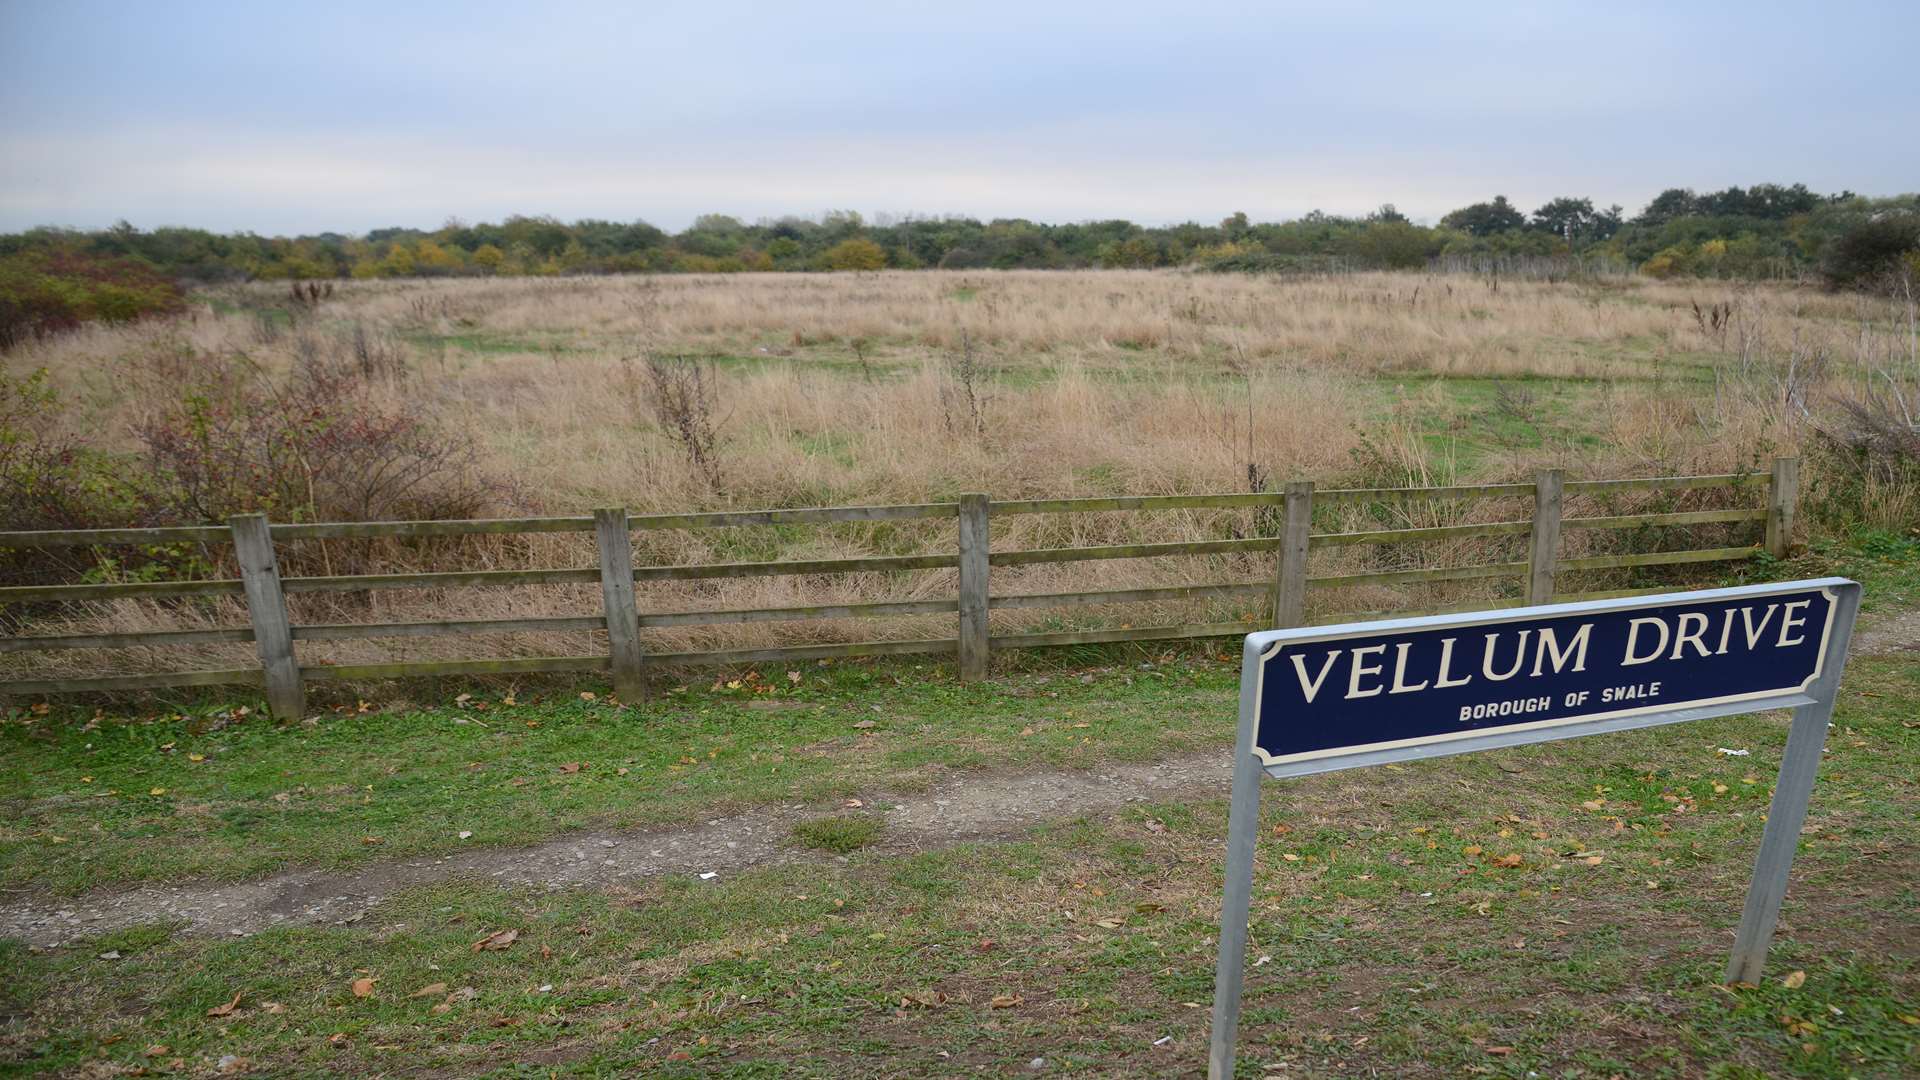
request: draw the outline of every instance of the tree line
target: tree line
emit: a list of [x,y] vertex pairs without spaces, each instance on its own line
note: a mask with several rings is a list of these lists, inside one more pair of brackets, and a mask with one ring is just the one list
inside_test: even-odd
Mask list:
[[851,211],[757,221],[709,213],[675,234],[646,223],[516,216],[497,223],[447,222],[437,229],[381,228],[356,236],[334,232],[285,237],[174,227],[140,230],[125,222],[93,232],[47,227],[0,236],[0,304],[5,304],[6,266],[34,253],[128,260],[186,282],[636,272],[817,271],[940,268],[971,269],[1198,266],[1226,270],[1419,268],[1445,257],[1602,258],[1656,277],[1676,276],[1800,278],[1822,273],[1835,285],[1850,285],[1912,259],[1920,246],[1920,195],[1869,198],[1846,192],[1824,196],[1802,185],[1761,184],[1702,193],[1682,188],[1665,190],[1634,216],[1584,197],[1559,197],[1529,212],[1502,196],[1454,210],[1431,226],[1414,223],[1390,204],[1362,217],[1313,212],[1289,221],[1256,223],[1240,212],[1214,224],[1143,226],[1122,219],[1052,224],[1017,218],[911,217],[870,221]]

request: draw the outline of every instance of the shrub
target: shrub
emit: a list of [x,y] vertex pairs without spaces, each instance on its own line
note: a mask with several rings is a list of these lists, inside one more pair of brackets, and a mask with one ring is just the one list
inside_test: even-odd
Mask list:
[[841,241],[821,254],[821,264],[825,269],[841,271],[880,270],[886,265],[886,251],[870,240],[858,236]]
[[438,426],[416,398],[390,404],[377,391],[393,369],[363,362],[347,342],[298,341],[296,362],[288,374],[276,378],[253,364],[183,351],[152,358],[148,374],[175,390],[164,407],[141,418],[135,427],[156,473],[171,517],[215,523],[239,512],[266,512],[281,520],[382,520],[476,516],[493,498],[497,487],[475,474],[472,445]]
[[1862,222],[1849,229],[1831,242],[1821,259],[1821,273],[1830,287],[1848,288],[1872,285],[1902,267],[1912,255],[1920,254],[1920,213],[1893,211]]
[[93,256],[65,250],[35,250],[0,257],[0,349],[9,348],[25,340],[76,328],[90,320],[124,322],[151,315],[176,313],[185,309],[184,296],[179,287],[137,259]]
[[[19,378],[0,372],[0,531],[131,527],[152,524],[157,503],[145,472],[127,459],[93,450],[80,437],[61,432],[55,425],[59,402],[44,370]],[[23,549],[0,550],[0,582],[40,583],[72,575],[92,565],[87,549]],[[169,559],[170,552],[148,551],[131,554],[140,563]]]

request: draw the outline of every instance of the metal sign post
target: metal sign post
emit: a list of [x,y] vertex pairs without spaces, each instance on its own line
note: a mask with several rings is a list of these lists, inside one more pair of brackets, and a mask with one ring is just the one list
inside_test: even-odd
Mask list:
[[1231,1078],[1243,982],[1261,781],[1767,710],[1793,708],[1794,716],[1726,979],[1757,983],[1787,886],[1789,868],[1808,805],[1859,604],[1860,586],[1846,579],[1828,578],[1747,587],[1256,633],[1245,639],[1209,1072],[1210,1080]]

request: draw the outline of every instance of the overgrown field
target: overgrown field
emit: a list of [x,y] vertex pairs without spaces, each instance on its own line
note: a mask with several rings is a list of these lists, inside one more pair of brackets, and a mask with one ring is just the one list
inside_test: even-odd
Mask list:
[[[1634,280],[1520,281],[1462,274],[1366,274],[1290,278],[1138,271],[927,273],[630,277],[341,283],[324,290],[262,285],[203,291],[186,319],[82,331],[8,352],[7,483],[6,528],[217,521],[256,508],[280,521],[567,514],[619,503],[639,511],[919,502],[984,490],[996,498],[1269,490],[1294,477],[1358,487],[1523,479],[1545,466],[1584,478],[1759,470],[1777,453],[1807,456],[1806,519],[1822,533],[1866,526],[1901,532],[1920,519],[1920,481],[1900,418],[1920,396],[1920,344],[1910,300],[1790,287]],[[950,522],[646,532],[637,538],[643,563],[951,551]],[[289,572],[592,566],[589,537],[551,535],[404,544],[335,541],[288,544],[281,561]],[[952,596],[950,571],[747,580],[642,587],[642,608],[669,611]],[[597,589],[554,588],[296,596],[296,622],[597,613]],[[1211,512],[1006,517],[993,523],[995,548],[1271,535],[1272,514]],[[1224,556],[1012,567],[995,573],[995,591],[1033,592],[1268,579],[1270,559]],[[203,576],[228,570],[224,548],[8,554],[0,569],[12,583]],[[950,634],[946,619],[651,629],[652,651]],[[602,641],[508,633],[478,639],[302,643],[306,662],[605,651]],[[233,604],[125,602],[79,611],[6,611],[9,630],[145,629],[244,625]],[[16,677],[252,663],[247,645],[161,652],[6,654],[0,665]],[[999,631],[1254,618],[1256,603],[1220,602],[994,614]],[[1316,569],[1399,569],[1515,558],[1518,540],[1331,552]],[[1515,581],[1322,593],[1319,610],[1375,610],[1511,594]],[[1637,550],[1751,542],[1751,526],[1569,538]],[[1414,508],[1372,527],[1523,518],[1517,502]],[[1708,508],[1709,492],[1671,501],[1569,507],[1570,514]],[[1669,579],[1616,573],[1567,585],[1600,589]]]
[[[1195,1076],[1204,1062],[1227,809],[1224,796],[1146,802],[991,842],[916,850],[896,844],[897,806],[943,776],[1044,769],[1086,773],[1228,743],[1232,727],[1232,660],[1186,653],[1149,664],[1018,675],[964,687],[912,666],[834,665],[757,685],[692,685],[647,708],[568,696],[533,703],[488,693],[336,713],[282,731],[225,707],[142,715],[59,709],[15,716],[1,731],[9,815],[1,833],[8,897],[44,896],[193,875],[254,876],[290,861],[352,870],[485,846],[502,849],[583,827],[694,822],[766,802],[805,807],[775,866],[705,879],[686,873],[581,889],[501,888],[483,876],[404,890],[349,925],[280,927],[248,936],[191,934],[157,921],[42,950],[0,941],[0,1074],[43,1075],[948,1077],[958,1075]],[[1851,663],[1766,983],[1752,988],[1718,984],[1787,729],[1782,715],[1740,717],[1269,785],[1259,851],[1240,1077],[1902,1077],[1920,1070],[1920,922],[1911,826],[1920,812],[1920,670],[1909,647]],[[1845,573],[1867,584],[1867,626],[1884,625],[1920,605],[1920,544],[1883,539],[1866,548],[1817,551],[1783,573]]]

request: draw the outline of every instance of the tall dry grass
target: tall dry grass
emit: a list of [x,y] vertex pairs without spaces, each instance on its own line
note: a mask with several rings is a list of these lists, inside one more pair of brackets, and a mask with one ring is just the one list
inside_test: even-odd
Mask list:
[[[431,414],[474,446],[479,469],[499,481],[493,515],[576,514],[607,504],[643,512],[934,501],[977,490],[1002,498],[1245,490],[1303,476],[1328,484],[1397,485],[1520,479],[1545,466],[1593,477],[1752,469],[1810,442],[1822,400],[1866,381],[1898,351],[1898,305],[1787,287],[1620,281],[1546,284],[1455,275],[1375,274],[1299,279],[1110,271],[697,276],[344,284],[313,312],[275,313],[285,293],[266,286],[212,290],[187,318],[168,324],[90,329],[5,356],[8,370],[47,367],[66,396],[62,424],[108,448],[137,451],[136,420],[171,388],[133,375],[156,350],[285,368],[300,349],[375,347],[400,359],[398,375],[378,381],[376,402]],[[951,522],[638,533],[641,562],[659,564],[952,550]],[[289,546],[282,559],[301,572],[592,565],[588,538],[551,535],[410,545],[339,541]],[[950,572],[750,579],[642,586],[642,605],[652,612],[952,596]],[[600,600],[591,587],[296,596],[301,623],[595,613]],[[1225,512],[1009,516],[993,522],[996,549],[1263,535],[1272,515]],[[1266,557],[1213,557],[1046,565],[995,572],[995,592],[1045,592],[1267,578]],[[654,651],[895,636],[950,636],[950,619],[796,622],[647,632]],[[644,369],[648,360],[711,365],[718,474],[693,467],[656,415]],[[306,662],[604,650],[588,636],[507,635],[301,645]],[[1578,388],[1578,409],[1547,424],[1515,393],[1511,419],[1562,433],[1512,445],[1481,437],[1491,418],[1456,392],[1463,379]],[[33,620],[31,633],[245,624],[232,605],[122,602]],[[995,612],[996,630],[1257,618],[1257,602]],[[0,671],[58,673],[251,663],[246,648],[4,655]],[[1315,573],[1523,558],[1511,542],[1317,554]],[[1315,598],[1320,610],[1401,608],[1499,590],[1502,585],[1352,590]],[[1417,508],[1389,525],[1524,518],[1514,502]],[[1740,541],[1734,529],[1663,538],[1569,535],[1571,555],[1622,543],[1698,546]],[[1695,317],[1715,304],[1735,313],[1724,323]],[[1329,514],[1323,529],[1370,524]],[[1710,505],[1703,493],[1659,509]]]

